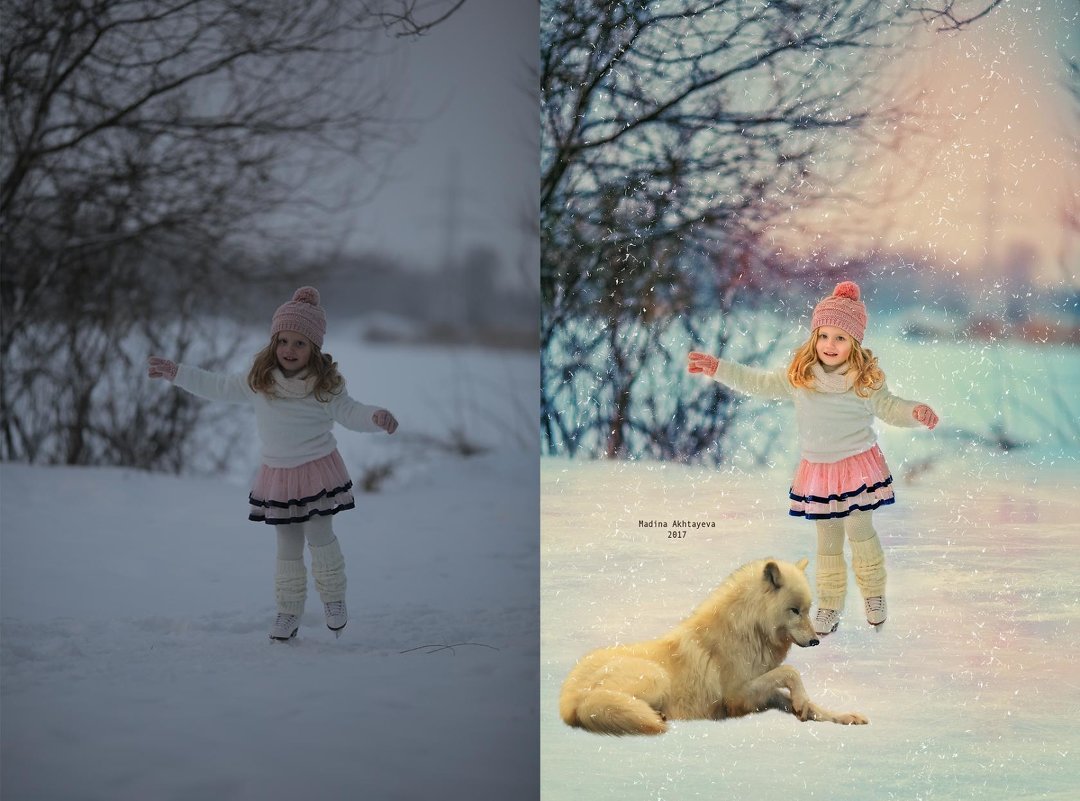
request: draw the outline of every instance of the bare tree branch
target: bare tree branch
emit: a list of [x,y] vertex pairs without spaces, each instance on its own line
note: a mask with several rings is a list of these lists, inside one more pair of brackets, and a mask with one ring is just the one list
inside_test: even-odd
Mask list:
[[1001,4],[1004,0],[994,0],[982,10],[973,14],[966,14],[957,11],[957,5],[966,5],[955,0],[947,0],[943,6],[918,7],[914,9],[921,13],[927,22],[942,22],[937,32],[958,31],[984,17]]
[[400,0],[400,11],[392,12],[385,11],[380,13],[380,17],[389,28],[397,27],[401,29],[396,35],[400,37],[418,37],[425,34],[438,25],[444,22],[464,5],[466,0],[456,0],[444,13],[427,22],[418,22],[417,17],[417,10],[418,2],[414,0]]

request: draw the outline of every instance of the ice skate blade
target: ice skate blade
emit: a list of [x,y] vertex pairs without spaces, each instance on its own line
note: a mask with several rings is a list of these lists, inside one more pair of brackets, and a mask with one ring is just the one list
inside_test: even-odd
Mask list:
[[328,629],[333,632],[336,639],[340,637],[347,623],[346,624],[336,629],[328,626]]
[[287,637],[276,637],[273,635],[269,635],[269,640],[276,642],[287,642],[293,638],[295,638],[298,632],[298,628],[293,630],[291,634]]

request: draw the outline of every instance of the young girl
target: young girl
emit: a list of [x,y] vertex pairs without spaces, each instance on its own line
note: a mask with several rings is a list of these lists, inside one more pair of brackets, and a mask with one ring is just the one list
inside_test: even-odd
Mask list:
[[846,592],[847,570],[843,554],[844,534],[850,543],[854,573],[864,599],[867,621],[876,627],[886,620],[884,554],[871,520],[872,510],[894,502],[891,473],[877,444],[872,422],[875,416],[892,425],[935,427],[939,419],[929,406],[901,399],[888,391],[884,375],[871,351],[860,346],[868,318],[857,284],[844,281],[814,308],[810,339],[796,351],[788,368],[771,371],[755,369],[696,352],[689,353],[689,373],[701,373],[744,393],[794,400],[801,456],[789,494],[791,515],[816,521],[818,536],[816,579],[819,603],[814,628],[822,636],[837,630]]
[[258,434],[263,446],[262,463],[249,496],[250,520],[273,525],[278,533],[275,590],[278,614],[269,634],[273,640],[288,640],[297,633],[307,593],[307,576],[303,552],[305,539],[311,551],[312,575],[324,605],[326,624],[338,637],[347,622],[345,563],[332,526],[332,515],[354,507],[352,484],[331,432],[334,421],[357,432],[396,431],[398,423],[389,411],[357,402],[346,393],[345,383],[330,355],[321,352],[327,322],[315,288],[302,287],[273,314],[270,343],[258,353],[247,376],[217,374],[157,357],[149,358],[149,377],[166,379],[195,395],[212,400],[251,404],[255,410]]

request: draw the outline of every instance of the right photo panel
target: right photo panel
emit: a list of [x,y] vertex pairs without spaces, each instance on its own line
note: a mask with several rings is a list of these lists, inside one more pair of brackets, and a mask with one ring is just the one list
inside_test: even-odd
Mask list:
[[1078,649],[1080,470],[1080,9],[1068,0],[1029,6],[999,0],[759,2],[541,0],[540,59],[541,421],[541,796],[546,801],[675,799],[1071,799],[1080,783],[1079,683],[1071,666]]

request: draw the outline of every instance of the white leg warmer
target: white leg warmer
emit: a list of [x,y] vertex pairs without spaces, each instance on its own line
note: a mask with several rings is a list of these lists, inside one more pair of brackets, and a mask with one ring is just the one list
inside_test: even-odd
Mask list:
[[816,521],[818,536],[818,550],[816,564],[816,584],[819,608],[843,610],[846,593],[847,567],[843,555],[844,529],[842,520],[836,519]]
[[816,584],[819,608],[843,611],[846,593],[847,573],[847,568],[843,555],[826,555],[818,554],[816,564]]
[[335,536],[330,543],[322,546],[311,545],[310,549],[312,557],[312,573],[316,587],[324,604],[336,601],[344,601],[346,588],[345,561],[338,541]]
[[871,524],[871,517],[869,513],[855,513],[848,517],[846,528],[852,552],[852,564],[857,583],[864,598],[884,596],[886,584],[886,572],[884,564],[884,554],[878,537]]
[[851,543],[853,567],[857,583],[864,598],[883,596],[885,592],[886,580],[886,571],[884,565],[884,556],[878,536],[868,539]]
[[277,560],[275,579],[275,595],[278,612],[300,616],[303,613],[307,590],[307,573],[303,559],[295,560]]

